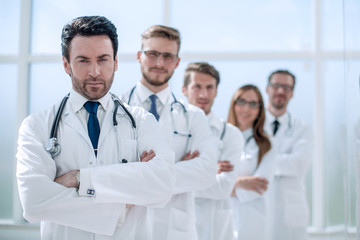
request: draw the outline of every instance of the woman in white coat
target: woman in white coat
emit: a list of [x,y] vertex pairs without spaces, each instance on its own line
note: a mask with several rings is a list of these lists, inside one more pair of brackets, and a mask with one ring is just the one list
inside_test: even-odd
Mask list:
[[237,90],[233,97],[229,112],[228,121],[236,126],[242,131],[245,141],[245,147],[241,159],[241,163],[242,167],[237,178],[232,195],[232,204],[234,212],[234,234],[237,239],[244,239],[261,240],[266,238],[268,232],[267,213],[267,189],[272,177],[274,156],[274,152],[269,138],[264,131],[265,115],[263,100],[260,92],[256,86],[252,85],[245,85]]

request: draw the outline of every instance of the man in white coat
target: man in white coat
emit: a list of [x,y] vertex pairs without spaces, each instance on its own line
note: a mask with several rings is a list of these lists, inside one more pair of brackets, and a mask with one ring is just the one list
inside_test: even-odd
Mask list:
[[183,94],[187,97],[189,103],[199,107],[204,111],[207,116],[208,123],[214,136],[220,140],[219,151],[217,156],[218,164],[218,171],[216,177],[216,182],[209,188],[203,190],[197,191],[195,195],[196,206],[196,223],[199,240],[229,240],[234,239],[233,228],[233,216],[230,201],[230,196],[234,186],[240,165],[240,161],[244,143],[243,135],[238,128],[217,117],[211,109],[217,94],[217,90],[220,80],[220,73],[211,65],[204,62],[198,62],[196,63],[190,63],[185,70],[184,83],[182,90]]
[[312,161],[312,136],[310,128],[287,111],[287,107],[290,100],[293,96],[293,92],[295,84],[295,76],[287,70],[278,70],[270,74],[268,81],[268,85],[266,89],[269,98],[267,107],[266,124],[267,132],[273,134],[273,140],[277,149],[278,156],[275,163],[275,178],[273,182],[269,187],[270,203],[270,218],[272,235],[272,239],[277,240],[285,240],[289,239],[296,240],[302,240],[307,239],[306,229],[309,218],[309,211],[306,196],[305,181],[306,175]]
[[[117,66],[117,58],[118,40],[115,26],[105,17],[91,16],[76,18],[64,26],[62,33],[62,43],[63,63],[65,71],[72,79],[72,89],[62,104],[56,104],[48,110],[31,115],[24,120],[19,131],[17,159],[17,174],[18,188],[25,218],[30,222],[41,221],[41,239],[152,239],[152,209],[147,207],[162,207],[169,201],[175,181],[174,176],[174,154],[160,135],[158,124],[154,117],[141,108],[133,108],[121,103],[116,96],[109,93]],[[139,161],[140,153],[144,162]]]
[[142,77],[135,87],[123,95],[122,99],[132,105],[141,106],[153,113],[158,120],[162,131],[171,148],[175,153],[175,171],[176,183],[172,198],[164,208],[154,210],[154,239],[167,240],[192,240],[197,238],[195,223],[194,196],[194,191],[207,188],[214,183],[217,167],[215,157],[218,140],[212,137],[210,128],[206,123],[207,119],[202,110],[194,106],[181,103],[171,91],[168,82],[179,63],[180,35],[176,29],[160,25],[153,25],[142,34],[142,43],[141,50],[137,54],[137,59],[140,64]]

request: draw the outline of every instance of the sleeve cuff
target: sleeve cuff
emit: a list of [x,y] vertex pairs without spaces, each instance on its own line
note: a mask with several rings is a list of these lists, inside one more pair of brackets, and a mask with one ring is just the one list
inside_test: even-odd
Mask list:
[[262,195],[261,195],[256,192],[250,190],[246,190],[237,188],[235,191],[236,193],[236,195],[240,203],[244,203],[252,201],[258,198],[262,197]]
[[90,175],[90,171],[87,169],[80,169],[80,184],[78,192],[80,197],[95,197],[95,190],[93,186],[92,187],[92,183]]

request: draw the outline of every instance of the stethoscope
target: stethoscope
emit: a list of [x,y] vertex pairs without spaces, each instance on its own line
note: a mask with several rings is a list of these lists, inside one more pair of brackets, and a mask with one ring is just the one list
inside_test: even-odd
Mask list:
[[254,136],[252,135],[250,135],[245,142],[245,148],[246,148],[250,141],[250,140],[254,138]]
[[288,125],[286,130],[285,133],[287,136],[292,136],[293,134],[292,118],[290,113],[288,113]]
[[220,138],[219,146],[219,150],[222,150],[223,148],[223,139],[225,135],[226,131],[226,123],[224,120],[223,124],[223,128]]
[[244,149],[241,154],[241,161],[244,163],[248,164],[250,160],[251,162],[253,158],[251,157],[252,155],[249,151],[248,146],[251,140],[254,139],[255,141],[254,135],[252,134],[249,136],[248,136],[246,140],[244,145]]
[[253,134],[251,134],[246,140],[244,146],[244,152],[247,152],[247,147],[249,143],[251,140],[252,139],[256,140],[255,139]]
[[[186,137],[186,153],[188,150],[190,138],[192,137],[192,134],[190,132],[190,126],[188,113],[185,106],[179,101],[177,99],[173,93],[171,93],[172,96],[174,100],[170,105],[170,112],[171,120],[173,128],[174,129],[173,134],[178,135],[184,137]],[[173,111],[176,105],[180,106],[180,108],[183,112],[186,120],[187,133],[182,133],[176,130],[176,126],[173,114]],[[127,103],[129,105],[134,92],[136,88],[136,86],[135,86],[131,89]]]
[[[59,154],[61,150],[61,146],[57,138],[57,134],[62,113],[64,109],[66,103],[70,95],[70,93],[63,98],[62,102],[61,102],[52,125],[50,136],[49,140],[45,146],[45,150],[51,154],[52,158],[53,158]],[[117,96],[111,93],[110,92],[111,97],[115,104],[113,116],[113,125],[115,128],[116,134],[117,132],[117,128],[118,122],[116,118],[118,108],[120,105],[128,117],[131,123],[133,131],[133,136],[135,140],[136,138],[136,123],[132,115],[131,114]],[[116,137],[117,145],[118,146],[119,146],[119,144],[118,136]]]
[[288,111],[287,115],[288,113],[288,122],[287,127],[284,133],[285,133],[286,136],[291,137],[293,134],[294,129],[293,131],[292,117],[291,115]]

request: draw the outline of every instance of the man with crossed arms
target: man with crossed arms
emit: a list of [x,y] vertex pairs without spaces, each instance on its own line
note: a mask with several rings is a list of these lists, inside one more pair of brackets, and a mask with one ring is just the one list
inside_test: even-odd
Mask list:
[[194,191],[210,187],[215,181],[217,167],[215,157],[218,140],[212,137],[210,129],[206,122],[206,117],[202,110],[194,106],[184,104],[171,92],[168,82],[179,64],[180,35],[177,29],[160,25],[155,25],[146,30],[142,35],[142,44],[141,49],[137,54],[137,59],[140,64],[142,77],[134,88],[122,95],[122,100],[133,106],[140,106],[151,112],[158,120],[161,129],[170,147],[175,153],[175,173],[176,183],[172,198],[164,208],[154,210],[154,239],[185,240],[196,239]]

